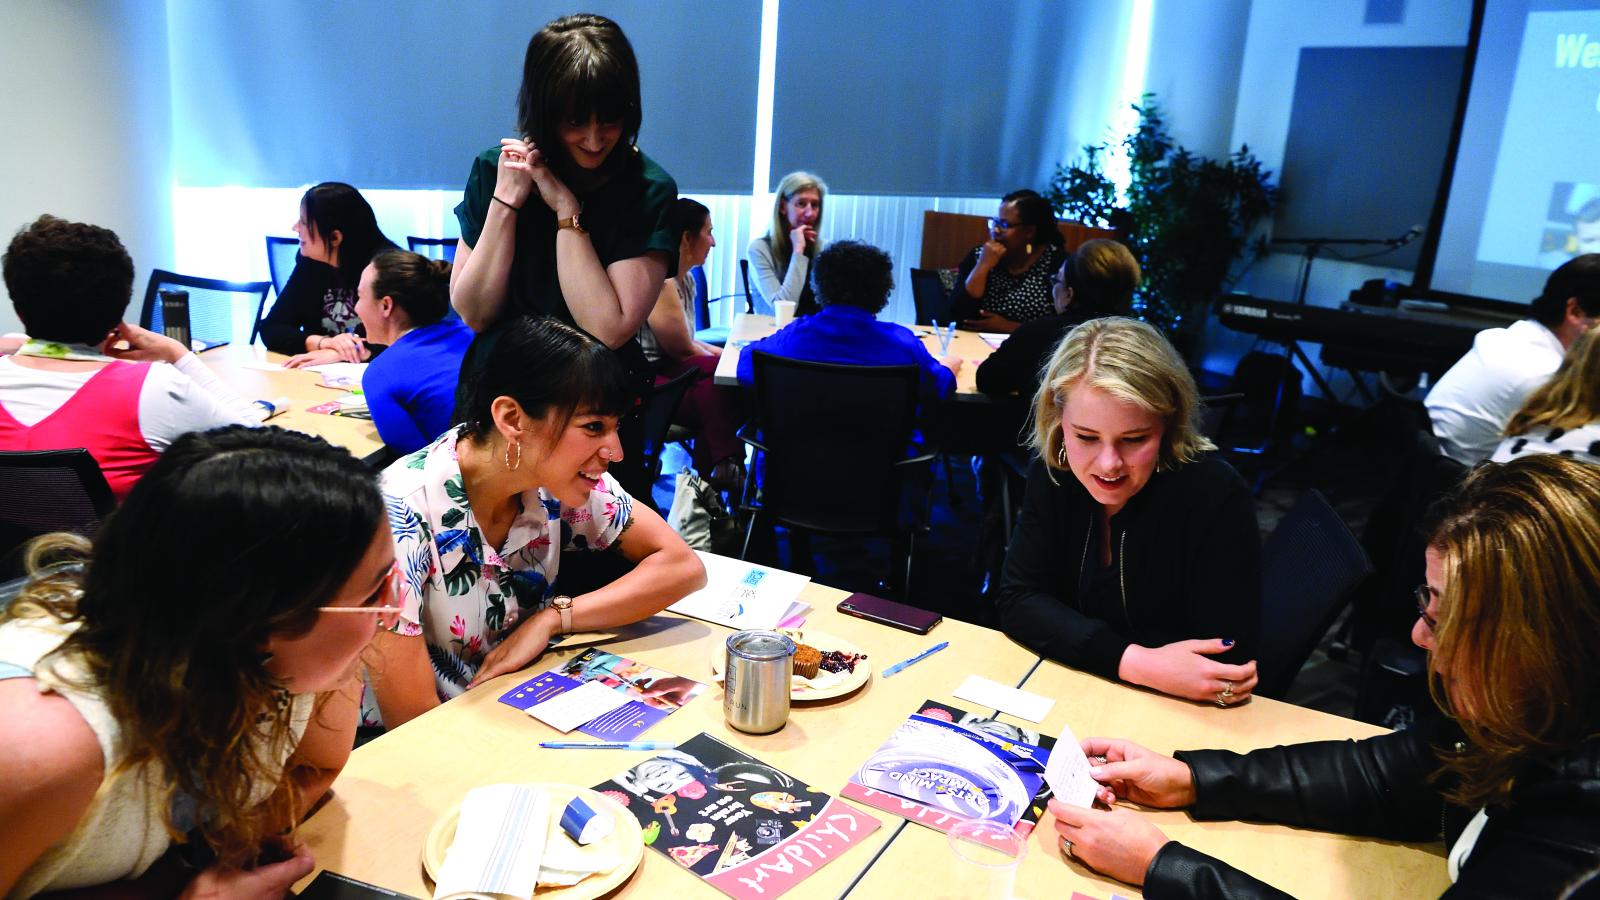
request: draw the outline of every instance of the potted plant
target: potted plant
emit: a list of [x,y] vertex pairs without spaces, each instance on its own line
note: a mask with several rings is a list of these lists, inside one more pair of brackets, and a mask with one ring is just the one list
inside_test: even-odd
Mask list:
[[1252,231],[1275,207],[1280,193],[1262,164],[1245,145],[1222,162],[1194,154],[1178,145],[1168,131],[1163,111],[1152,94],[1145,94],[1134,110],[1140,115],[1137,129],[1120,143],[1129,160],[1130,184],[1122,194],[1104,172],[1104,157],[1114,149],[1112,142],[1085,146],[1082,163],[1058,166],[1046,196],[1061,217],[1116,230],[1141,262],[1144,281],[1135,298],[1135,313],[1168,332],[1181,349],[1196,341],[1212,301],[1242,275],[1244,266],[1235,266],[1251,250],[1246,266],[1265,250],[1264,238],[1251,242]]

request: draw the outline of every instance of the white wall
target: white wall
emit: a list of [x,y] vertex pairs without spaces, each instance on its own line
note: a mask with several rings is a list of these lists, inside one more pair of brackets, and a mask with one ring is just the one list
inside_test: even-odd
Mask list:
[[[0,199],[0,244],[43,212],[116,230],[135,263],[135,286],[127,317],[135,321],[150,269],[171,266],[171,125],[165,2],[161,0],[0,0],[0,96],[0,119],[8,136],[0,144],[0,171],[6,174]],[[0,288],[0,332],[20,328],[7,295]]]

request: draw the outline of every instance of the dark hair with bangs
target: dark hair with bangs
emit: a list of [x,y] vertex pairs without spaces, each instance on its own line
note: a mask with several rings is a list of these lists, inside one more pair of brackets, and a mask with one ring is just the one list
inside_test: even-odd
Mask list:
[[15,309],[29,335],[40,340],[97,345],[119,324],[130,300],[134,272],[132,260],[116,234],[107,228],[64,220],[46,213],[15,234],[3,258],[3,277]]
[[[532,37],[526,51],[523,78],[518,97],[518,129],[564,170],[573,166],[556,130],[563,121],[587,122],[592,116],[601,122],[622,122],[622,145],[634,146],[642,121],[639,66],[629,40],[614,20],[588,13],[565,16],[549,23]],[[612,172],[626,164],[631,154],[613,151],[601,168]]]
[[668,232],[676,238],[673,246],[680,246],[684,237],[698,233],[704,226],[710,215],[709,209],[701,203],[686,197],[679,197],[669,209],[667,216]]
[[616,353],[588,334],[553,318],[521,318],[502,330],[473,388],[467,411],[467,435],[481,444],[495,431],[491,407],[496,397],[507,396],[517,401],[529,416],[540,419],[554,412],[553,433],[559,433],[575,415],[590,414],[621,417],[633,408],[636,397],[635,387]]
[[[79,625],[46,660],[81,661],[89,689],[102,693],[121,730],[118,766],[108,777],[151,762],[163,776],[156,807],[167,811],[176,792],[188,795],[206,812],[199,836],[229,865],[251,863],[262,842],[292,821],[298,800],[280,765],[294,739],[280,682],[268,672],[262,649],[271,635],[303,635],[355,571],[386,517],[375,473],[343,450],[315,437],[281,429],[230,426],[178,437],[100,528],[91,545],[73,535],[47,535],[32,546],[33,559],[46,552],[60,561],[86,560],[86,573],[71,565],[39,571],[5,615],[17,618],[47,617]],[[264,804],[256,802],[261,786],[279,785]]]
[[362,272],[377,252],[399,248],[382,233],[372,208],[356,188],[348,184],[336,182],[323,182],[305,191],[301,203],[305,221],[311,226],[317,239],[327,243],[333,231],[337,230],[343,235],[338,250],[337,272],[341,285],[350,291],[356,288]]

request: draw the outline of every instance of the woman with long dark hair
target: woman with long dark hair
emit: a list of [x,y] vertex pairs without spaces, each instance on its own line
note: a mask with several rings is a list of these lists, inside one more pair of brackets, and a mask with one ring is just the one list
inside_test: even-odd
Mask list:
[[[294,227],[301,244],[295,268],[259,329],[268,350],[297,357],[318,350],[334,351],[340,361],[357,362],[370,358],[363,339],[354,333],[359,320],[355,312],[356,290],[362,271],[377,252],[397,247],[381,231],[372,208],[354,187],[340,182],[325,182],[308,189],[302,197],[299,216]],[[320,358],[307,357],[290,360],[289,366],[313,364]]]
[[689,370],[701,373],[684,394],[675,420],[695,433],[692,454],[695,468],[720,490],[730,490],[742,481],[742,445],[736,434],[738,423],[735,393],[714,384],[713,377],[723,348],[695,340],[695,283],[691,270],[704,265],[716,242],[709,208],[691,198],[681,197],[675,202],[669,221],[673,232],[679,234],[678,275],[665,281],[657,301],[640,333],[641,345],[654,368],[656,385],[663,384]]
[[355,662],[391,608],[394,552],[373,474],[343,450],[292,431],[231,427],[182,436],[159,459],[89,543],[71,534],[43,538],[32,548],[33,578],[0,620],[0,751],[6,767],[0,798],[0,894],[16,898],[137,878],[149,896],[277,896],[314,867],[307,851],[293,847],[293,827],[328,789],[353,745],[359,687]]

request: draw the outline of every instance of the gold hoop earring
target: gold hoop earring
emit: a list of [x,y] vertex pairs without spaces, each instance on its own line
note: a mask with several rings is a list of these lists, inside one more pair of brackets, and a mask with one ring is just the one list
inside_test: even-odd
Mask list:
[[[520,440],[508,443],[506,448],[504,462],[506,470],[513,471],[520,467],[522,453]],[[515,446],[517,451],[515,462],[512,461],[511,450],[512,446]]]
[[1058,448],[1057,458],[1059,467],[1063,468],[1067,467],[1067,463],[1064,444]]

